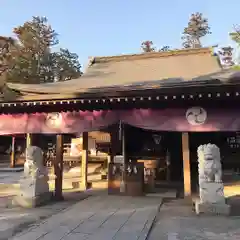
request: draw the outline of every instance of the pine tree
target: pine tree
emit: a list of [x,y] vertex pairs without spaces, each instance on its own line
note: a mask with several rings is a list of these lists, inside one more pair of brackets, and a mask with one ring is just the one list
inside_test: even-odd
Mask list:
[[204,18],[202,13],[197,12],[197,13],[192,14],[188,23],[188,26],[184,28],[183,35],[182,39],[183,39],[184,42],[183,43],[184,48],[198,48],[202,47],[201,38],[209,34],[211,34],[209,25],[208,20],[207,18]]
[[67,49],[62,49],[61,47],[60,52],[58,52],[53,54],[54,60],[55,77],[55,81],[64,81],[79,77],[82,73],[81,70],[81,66],[78,60],[78,55],[74,53],[72,53]]
[[[48,82],[52,82],[56,80],[56,75],[60,72],[60,68],[64,68],[65,76],[61,79],[67,80],[82,75],[80,74],[72,74],[76,72],[76,67],[77,63],[80,71],[81,65],[79,64],[77,55],[72,53],[68,50],[66,50],[69,55],[68,59],[65,55],[67,53],[62,51],[58,52],[52,52],[51,50],[52,46],[58,44],[58,35],[48,22],[47,18],[43,17],[33,17],[32,20],[26,22],[21,26],[14,28],[14,32],[16,36],[16,40],[18,47],[18,51],[10,50],[10,57],[8,61],[8,65],[15,65],[14,69],[8,72],[6,81],[33,84]],[[61,65],[58,63],[61,58]]]
[[16,34],[16,38],[21,50],[17,57],[14,58],[15,64],[16,65],[15,69],[8,74],[8,81],[16,82],[29,83],[40,83],[46,81],[45,70],[43,66],[46,59],[51,53],[50,48],[54,45],[58,43],[57,37],[57,33],[52,29],[45,17],[33,17],[32,21],[27,21],[21,26],[14,28],[14,33]]

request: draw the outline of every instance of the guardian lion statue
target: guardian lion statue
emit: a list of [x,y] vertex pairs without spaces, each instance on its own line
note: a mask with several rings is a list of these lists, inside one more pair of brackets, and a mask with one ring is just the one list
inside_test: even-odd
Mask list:
[[218,147],[216,145],[212,144],[206,144],[198,147],[197,154],[198,152],[198,162],[199,180],[199,184],[202,182],[212,182],[221,183],[222,181],[222,171],[220,155],[220,151]]
[[51,200],[51,192],[49,192],[49,188],[48,181],[49,180],[48,175],[47,169],[43,163],[43,152],[39,147],[35,146],[29,146],[26,150],[26,160],[24,166],[24,174],[22,179],[20,179],[20,188],[17,196],[14,197],[12,203],[14,205],[30,208],[34,207],[39,206]]
[[44,178],[42,177],[48,178],[48,174],[46,168],[43,164],[43,155],[42,151],[39,147],[35,146],[29,146],[26,150],[26,160],[24,166],[24,178],[27,178],[32,177],[33,179],[38,178]]
[[200,145],[197,150],[198,156],[199,183],[199,199],[196,199],[195,204],[195,210],[197,214],[204,213],[206,214],[229,215],[231,207],[230,205],[226,204],[224,192],[224,186],[222,180],[222,171],[220,155],[220,150],[216,145],[212,144]]

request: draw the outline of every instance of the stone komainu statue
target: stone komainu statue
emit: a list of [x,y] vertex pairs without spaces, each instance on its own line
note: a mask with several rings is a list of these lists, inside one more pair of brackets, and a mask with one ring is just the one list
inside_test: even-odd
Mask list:
[[24,166],[24,175],[20,182],[20,190],[17,196],[14,197],[12,203],[14,205],[16,205],[29,208],[39,206],[49,201],[50,201],[52,195],[49,191],[48,179],[48,175],[47,168],[43,164],[43,152],[39,147],[35,146],[29,146],[26,150],[26,160]]
[[207,145],[202,145],[198,147],[198,156],[199,178],[199,199],[196,199],[195,204],[195,210],[197,214],[204,213],[214,214],[218,214],[229,215],[230,211],[230,205],[226,204],[224,192],[224,186],[222,180],[222,174],[220,154],[220,150],[216,145],[212,144],[205,144]]
[[35,146],[31,146],[26,149],[26,160],[24,166],[24,177],[26,178],[33,177],[31,178],[36,178],[47,177],[48,175],[46,169],[43,164],[43,153],[41,149],[39,147]]
[[220,151],[218,147],[216,145],[212,144],[206,144],[198,147],[197,154],[198,152],[198,162],[199,180],[199,184],[201,184],[201,182],[215,182],[219,183],[222,182],[222,171],[220,155]]

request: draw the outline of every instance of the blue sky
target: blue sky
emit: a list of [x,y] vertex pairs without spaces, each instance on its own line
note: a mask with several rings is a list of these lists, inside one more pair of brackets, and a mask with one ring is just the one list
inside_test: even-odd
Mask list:
[[85,0],[43,0],[39,1],[21,0],[1,0],[0,29],[0,35],[12,35],[12,28],[20,24],[34,16],[46,16],[53,27],[59,34],[59,38],[60,42],[59,47],[66,47],[78,54],[82,64],[86,63],[89,56],[100,56],[120,54],[135,53],[140,51],[141,42],[145,40],[152,40],[157,47],[164,45],[168,45],[174,48],[181,48],[181,34],[188,21],[190,14],[197,11],[202,12],[208,19],[213,33],[203,40],[204,45],[227,45],[231,44],[228,34],[233,28],[233,24],[240,24],[239,12],[240,6],[240,0],[202,0],[198,1],[184,0],[170,0],[166,1],[156,0],[149,0],[145,1],[141,0],[93,0],[89,1]]

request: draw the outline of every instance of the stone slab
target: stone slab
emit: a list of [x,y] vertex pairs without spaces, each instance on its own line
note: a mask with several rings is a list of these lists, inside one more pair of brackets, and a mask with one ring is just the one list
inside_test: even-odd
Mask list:
[[15,168],[0,168],[0,172],[14,172],[12,173],[17,172],[21,172],[25,169],[22,167],[17,167]]
[[149,193],[145,195],[148,197],[152,197],[167,198],[177,198],[177,191],[175,190],[169,190],[167,191],[163,192]]
[[216,215],[226,215],[226,216],[230,214],[230,209],[231,209],[230,205],[223,203],[202,203],[198,201],[196,201],[195,204],[195,210],[197,214],[201,214]]
[[[72,229],[67,226],[57,226],[59,227],[55,228],[50,232],[40,238],[40,239],[45,240],[59,240],[65,237],[70,233]],[[34,239],[32,240],[36,240],[38,239]]]
[[85,222],[84,222],[76,228],[73,231],[73,232],[85,234],[91,234],[95,232],[100,227],[102,223],[102,221],[87,221]]
[[76,233],[71,233],[69,234],[62,239],[63,240],[83,240],[87,239],[89,235],[88,234]]
[[151,213],[149,216],[147,221],[138,239],[139,240],[147,240],[153,226],[155,222],[157,216],[160,210],[161,204],[159,204],[157,208],[153,211]]
[[[39,234],[41,239],[54,239],[58,240],[63,239],[69,240],[74,239],[82,239],[95,240],[130,239],[138,239],[143,240],[147,239],[148,234],[153,224],[161,204],[161,199],[157,198],[147,198],[145,197],[139,198],[121,197],[103,196],[90,197],[85,201],[80,202],[54,216],[47,220],[37,226],[29,232],[26,231],[15,239],[21,240],[28,239],[35,240],[39,239]],[[144,219],[136,219],[139,217]]]

